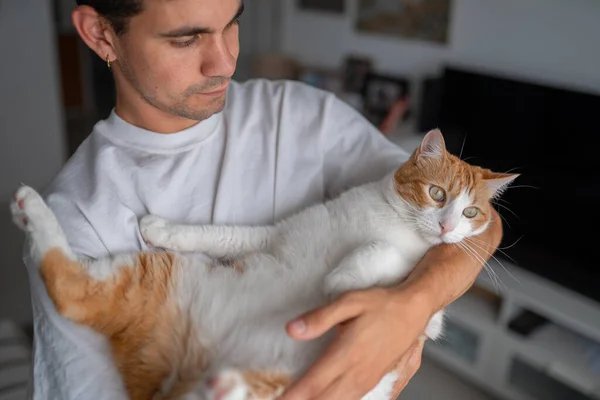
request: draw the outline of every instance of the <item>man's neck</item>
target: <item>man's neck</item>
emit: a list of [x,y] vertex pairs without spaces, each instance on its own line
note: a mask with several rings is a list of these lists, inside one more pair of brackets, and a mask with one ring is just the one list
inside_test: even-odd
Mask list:
[[153,106],[142,100],[133,104],[124,100],[119,96],[117,96],[115,111],[120,118],[129,123],[140,128],[153,132],[164,134],[176,133],[191,127],[199,123],[199,121],[193,120],[167,113]]

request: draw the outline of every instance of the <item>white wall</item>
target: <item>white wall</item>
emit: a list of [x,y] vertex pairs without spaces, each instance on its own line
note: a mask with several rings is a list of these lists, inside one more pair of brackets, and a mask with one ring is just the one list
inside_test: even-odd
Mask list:
[[4,59],[0,63],[0,318],[6,317],[13,318],[20,322],[29,322],[31,318],[28,279],[21,259],[23,235],[11,223],[8,207],[13,191],[23,182],[42,190],[58,171],[64,162],[65,148],[55,37],[53,30],[49,0],[0,0],[0,53]]
[[451,15],[450,42],[446,47],[417,41],[360,33],[354,30],[354,18],[358,11],[358,0],[345,0],[348,7],[347,15],[343,17],[297,10],[295,0],[283,0],[285,5],[282,33],[282,50],[306,62],[336,68],[347,53],[355,52],[371,56],[381,71],[405,74],[417,79],[428,73],[437,71],[446,62],[475,67],[561,86],[591,90],[600,93],[600,0],[454,0]]

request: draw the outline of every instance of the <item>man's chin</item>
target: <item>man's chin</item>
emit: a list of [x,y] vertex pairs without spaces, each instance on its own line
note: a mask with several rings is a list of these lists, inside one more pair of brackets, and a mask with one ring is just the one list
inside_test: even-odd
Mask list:
[[224,98],[223,101],[217,104],[210,104],[206,106],[202,107],[190,107],[180,108],[174,109],[172,113],[185,118],[192,120],[198,121],[202,121],[208,119],[214,115],[219,113],[223,111],[225,104]]

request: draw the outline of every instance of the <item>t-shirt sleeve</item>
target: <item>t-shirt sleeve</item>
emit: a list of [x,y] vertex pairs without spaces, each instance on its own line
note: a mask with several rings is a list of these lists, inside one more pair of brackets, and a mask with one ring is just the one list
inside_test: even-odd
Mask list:
[[338,98],[332,95],[327,101],[326,109],[324,115],[325,120],[323,133],[325,192],[328,197],[332,197],[351,187],[383,178],[386,174],[395,170],[409,158],[410,154],[387,138],[359,112]]

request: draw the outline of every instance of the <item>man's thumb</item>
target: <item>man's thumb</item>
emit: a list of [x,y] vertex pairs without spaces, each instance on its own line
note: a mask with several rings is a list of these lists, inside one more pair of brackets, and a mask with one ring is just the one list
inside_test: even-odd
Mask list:
[[335,326],[357,316],[360,312],[360,308],[357,307],[355,302],[347,301],[343,297],[327,306],[310,311],[289,322],[286,327],[288,334],[293,338],[299,340],[311,340],[321,336]]

